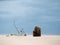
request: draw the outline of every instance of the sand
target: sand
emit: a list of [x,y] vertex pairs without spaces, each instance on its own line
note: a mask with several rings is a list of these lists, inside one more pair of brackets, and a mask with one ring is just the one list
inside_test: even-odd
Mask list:
[[30,35],[26,36],[7,36],[9,37],[0,35],[0,45],[60,45],[60,35],[43,35],[40,37],[33,37],[32,35],[28,36]]

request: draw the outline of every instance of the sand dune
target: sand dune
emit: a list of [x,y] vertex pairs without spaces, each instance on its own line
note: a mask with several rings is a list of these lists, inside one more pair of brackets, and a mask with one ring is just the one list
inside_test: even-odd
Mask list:
[[0,45],[60,45],[60,35],[56,36],[58,35],[43,35],[40,37],[34,37],[30,35],[31,36],[8,36],[10,37],[2,36],[1,34],[0,39]]

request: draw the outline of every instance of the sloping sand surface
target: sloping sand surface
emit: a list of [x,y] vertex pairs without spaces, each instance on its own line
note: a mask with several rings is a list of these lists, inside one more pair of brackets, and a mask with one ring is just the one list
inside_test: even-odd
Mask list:
[[4,36],[0,36],[0,45],[60,45],[60,35],[56,36],[58,35],[53,36],[55,35],[44,35],[40,37],[27,36],[8,36],[10,37]]

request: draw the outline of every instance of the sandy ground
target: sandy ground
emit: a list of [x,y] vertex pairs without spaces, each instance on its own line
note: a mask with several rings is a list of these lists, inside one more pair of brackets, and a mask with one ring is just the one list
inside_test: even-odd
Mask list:
[[8,36],[2,36],[1,34],[0,39],[0,45],[60,45],[60,35],[56,36],[58,35],[53,36],[55,35],[44,35],[40,37],[27,36],[12,36],[6,37]]

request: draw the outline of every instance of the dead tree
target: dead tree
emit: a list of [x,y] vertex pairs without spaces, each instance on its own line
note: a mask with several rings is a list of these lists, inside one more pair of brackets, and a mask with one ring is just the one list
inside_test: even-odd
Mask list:
[[18,35],[19,35],[23,36],[22,35],[26,36],[26,34],[23,30],[23,27],[22,29],[18,29],[18,28],[15,23],[15,22],[14,20],[13,24],[16,29],[18,33]]

